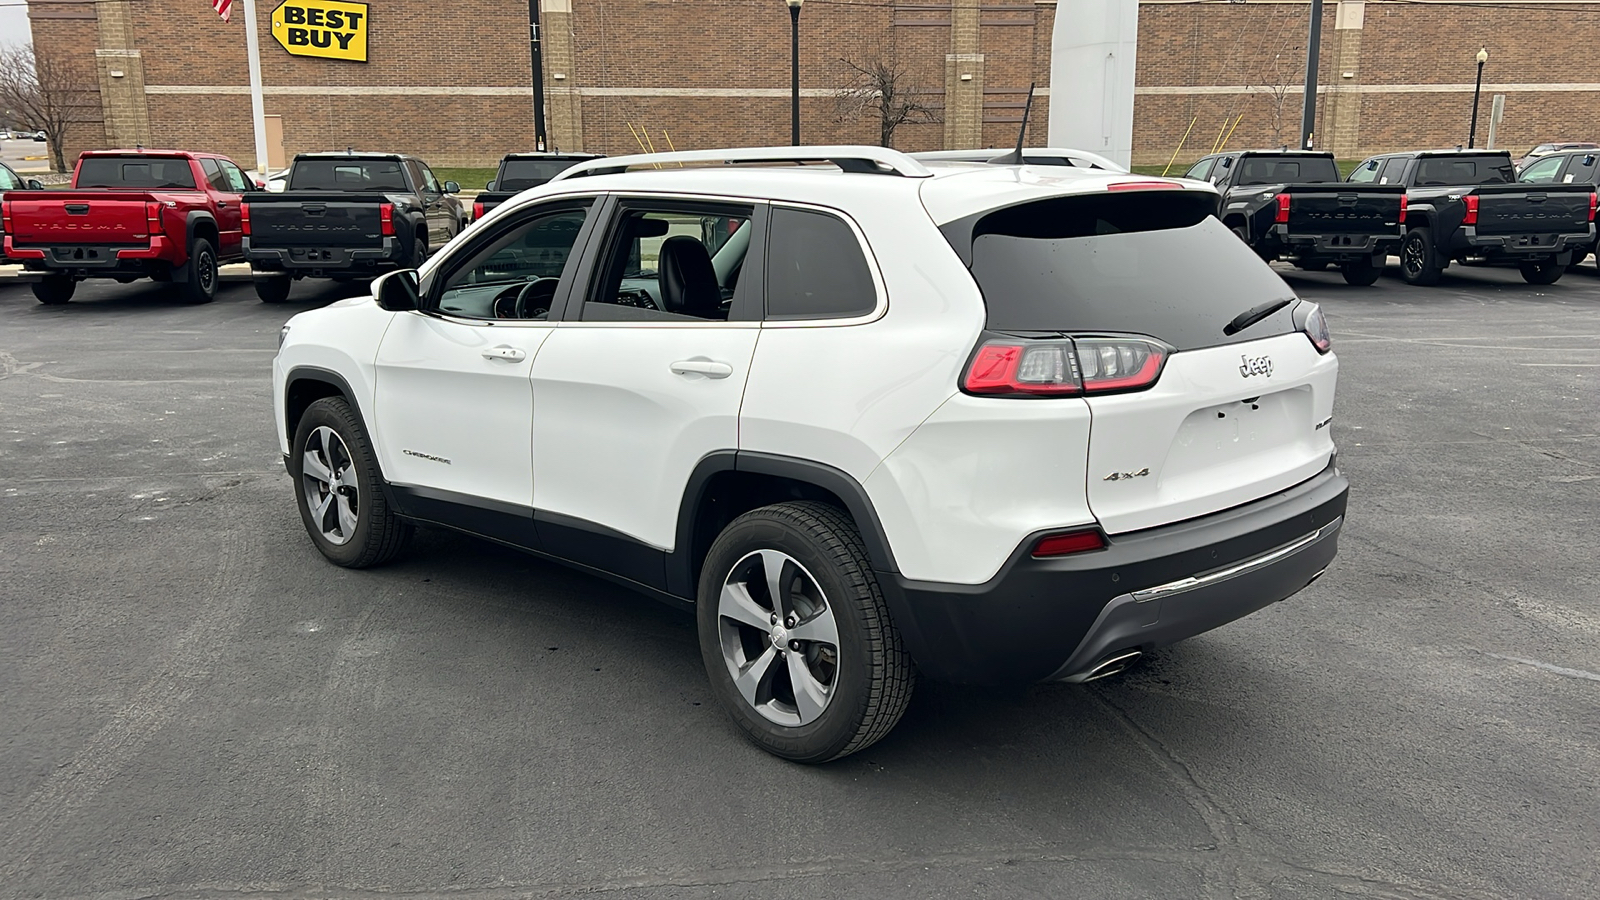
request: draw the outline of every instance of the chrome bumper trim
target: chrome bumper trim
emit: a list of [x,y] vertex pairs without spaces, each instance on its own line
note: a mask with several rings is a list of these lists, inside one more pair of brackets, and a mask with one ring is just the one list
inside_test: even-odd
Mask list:
[[1131,592],[1134,603],[1143,603],[1215,584],[1272,564],[1315,542],[1326,535],[1339,529],[1342,523],[1342,515],[1317,530],[1274,550],[1216,572],[1196,577],[1187,577],[1155,587]]

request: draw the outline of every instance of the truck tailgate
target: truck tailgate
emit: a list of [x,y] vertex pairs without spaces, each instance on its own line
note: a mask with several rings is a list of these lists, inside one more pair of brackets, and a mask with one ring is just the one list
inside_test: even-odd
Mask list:
[[119,194],[85,191],[7,191],[5,196],[13,242],[19,246],[45,246],[94,244],[117,245],[146,245],[149,239],[147,203],[152,199],[143,194]]
[[1354,234],[1397,233],[1401,203],[1405,190],[1402,186],[1304,184],[1288,186],[1281,191],[1290,196],[1288,231],[1293,234]]
[[250,221],[250,239],[253,247],[276,247],[309,246],[347,248],[381,247],[383,243],[382,207],[389,202],[383,195],[316,192],[247,195],[245,199]]
[[1473,191],[1479,207],[1477,231],[1484,235],[1581,233],[1586,231],[1593,216],[1592,205],[1593,188],[1588,185],[1568,184],[1508,184],[1481,186]]

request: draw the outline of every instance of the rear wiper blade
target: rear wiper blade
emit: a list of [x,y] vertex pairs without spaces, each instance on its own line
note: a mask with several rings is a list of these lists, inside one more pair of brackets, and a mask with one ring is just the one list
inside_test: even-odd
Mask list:
[[1236,317],[1223,328],[1225,336],[1232,336],[1263,320],[1296,301],[1295,296],[1264,303],[1249,309]]

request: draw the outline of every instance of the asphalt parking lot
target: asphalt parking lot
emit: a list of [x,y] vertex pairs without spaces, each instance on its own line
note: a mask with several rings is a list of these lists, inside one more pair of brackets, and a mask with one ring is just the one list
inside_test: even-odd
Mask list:
[[87,283],[68,306],[44,308],[19,284],[0,286],[0,897],[106,898],[447,896],[472,900],[597,893],[627,897],[1304,897],[1465,898],[1600,897],[1600,277],[1589,266],[1551,287],[1531,288],[1513,271],[1452,268],[1439,288],[1347,288],[1336,273],[1285,275],[1327,311],[1343,367],[1334,431],[1353,488],[1340,557],[1322,580],[1288,602],[1153,656],[1125,675],[1092,684],[994,692],[922,683],[900,727],[868,751],[827,767],[796,767],[749,747],[713,703],[689,618],[601,581],[451,533],[424,531],[408,558],[382,569],[352,573],[327,565],[304,536],[274,444],[268,366],[285,318],[350,292],[301,284],[288,305],[259,304],[248,283],[225,284],[215,304],[185,307],[152,284]]

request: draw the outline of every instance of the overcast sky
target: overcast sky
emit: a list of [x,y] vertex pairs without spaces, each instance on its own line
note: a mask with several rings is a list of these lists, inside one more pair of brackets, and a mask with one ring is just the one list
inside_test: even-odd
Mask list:
[[25,0],[0,0],[0,43],[21,43],[29,41],[29,25],[26,13]]

